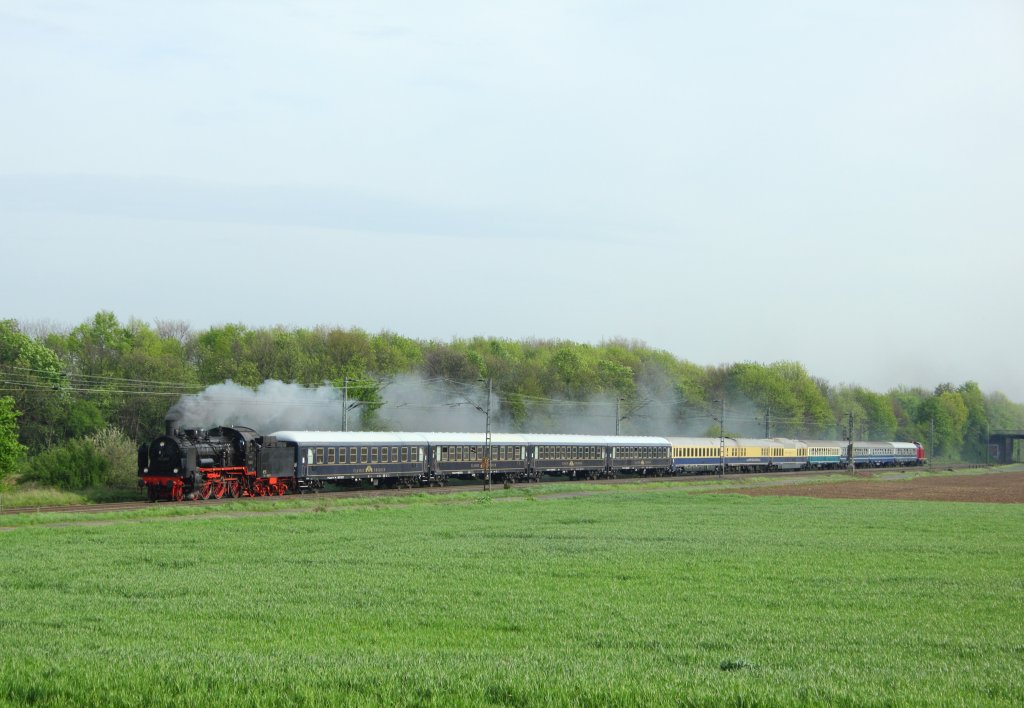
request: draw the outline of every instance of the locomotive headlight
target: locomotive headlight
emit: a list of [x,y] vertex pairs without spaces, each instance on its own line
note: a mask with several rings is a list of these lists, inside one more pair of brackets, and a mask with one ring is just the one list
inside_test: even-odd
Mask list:
[[178,474],[179,473],[179,469],[178,468],[174,468],[173,471],[174,474]]

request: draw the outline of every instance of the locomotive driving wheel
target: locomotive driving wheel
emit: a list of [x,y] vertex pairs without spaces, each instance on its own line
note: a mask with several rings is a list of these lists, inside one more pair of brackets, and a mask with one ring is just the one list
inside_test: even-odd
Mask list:
[[212,490],[213,482],[207,480],[203,485],[200,491],[199,495],[202,500],[208,500],[212,494]]

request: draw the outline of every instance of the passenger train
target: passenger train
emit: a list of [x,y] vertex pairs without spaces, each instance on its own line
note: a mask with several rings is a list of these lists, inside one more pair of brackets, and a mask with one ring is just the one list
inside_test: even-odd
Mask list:
[[[610,478],[620,475],[661,476],[668,475],[847,468],[850,444],[845,441],[803,441],[781,438],[764,439],[724,438],[707,438],[533,434],[492,434],[489,446],[483,433],[357,432],[282,431],[262,436],[246,426],[222,427],[206,430],[175,430],[169,421],[166,434],[139,448],[139,484],[146,489],[150,500],[176,500],[231,496],[260,496],[323,488],[325,483],[344,484],[367,482],[382,486],[444,485],[450,479],[491,479],[504,482],[537,481],[546,476],[580,479]],[[853,442],[852,462],[855,467],[915,466],[925,464],[925,449],[917,442]]]

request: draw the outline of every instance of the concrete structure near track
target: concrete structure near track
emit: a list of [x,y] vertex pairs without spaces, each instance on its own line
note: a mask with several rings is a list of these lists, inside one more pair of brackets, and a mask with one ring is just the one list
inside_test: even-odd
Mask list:
[[988,441],[990,446],[995,452],[995,460],[1002,463],[1014,462],[1015,441],[1020,440],[1024,440],[1024,430],[997,430],[990,432]]

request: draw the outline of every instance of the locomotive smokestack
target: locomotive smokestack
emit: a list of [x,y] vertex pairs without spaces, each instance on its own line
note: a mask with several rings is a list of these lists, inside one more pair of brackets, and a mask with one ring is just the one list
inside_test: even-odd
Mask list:
[[169,436],[173,435],[178,419],[177,417],[171,416],[165,417],[165,434]]

